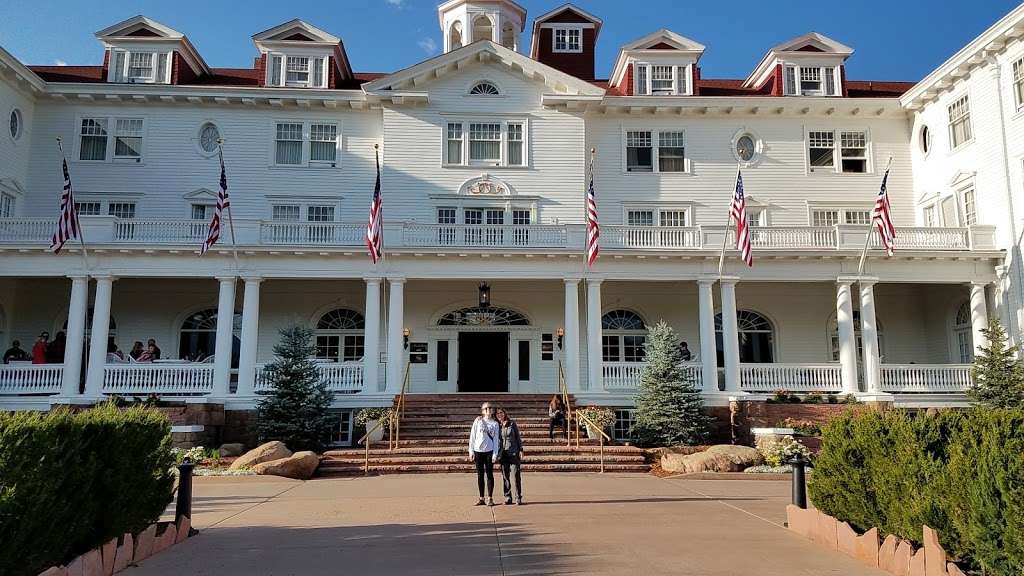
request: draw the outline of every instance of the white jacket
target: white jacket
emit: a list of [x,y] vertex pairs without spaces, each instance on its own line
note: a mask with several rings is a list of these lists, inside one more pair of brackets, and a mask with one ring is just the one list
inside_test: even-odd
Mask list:
[[493,457],[497,457],[500,445],[500,426],[497,420],[478,417],[474,420],[471,430],[469,440],[469,454],[472,458],[475,452],[493,452]]

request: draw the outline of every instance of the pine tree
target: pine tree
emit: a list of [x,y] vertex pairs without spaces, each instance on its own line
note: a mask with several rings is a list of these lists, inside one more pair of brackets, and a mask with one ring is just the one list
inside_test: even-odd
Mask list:
[[329,409],[333,399],[333,393],[329,391],[316,366],[310,359],[316,355],[312,331],[305,327],[295,326],[280,330],[281,340],[274,346],[275,360],[266,366],[266,378],[270,384],[270,390],[261,394],[257,407],[257,429],[261,441],[279,440],[293,451],[308,450],[320,451],[329,440],[333,422]]
[[707,439],[712,419],[704,412],[703,399],[693,383],[684,376],[681,366],[682,358],[678,347],[679,341],[674,330],[662,320],[655,326],[649,328],[645,346],[646,364],[641,373],[641,382],[635,402],[635,422],[633,428],[633,436],[640,445],[699,445]]
[[1001,408],[1018,408],[1024,405],[1024,366],[1021,362],[1018,347],[1008,345],[1006,332],[998,321],[994,320],[982,332],[988,340],[988,346],[979,347],[972,372],[975,385],[967,390],[967,396],[972,400],[985,406]]

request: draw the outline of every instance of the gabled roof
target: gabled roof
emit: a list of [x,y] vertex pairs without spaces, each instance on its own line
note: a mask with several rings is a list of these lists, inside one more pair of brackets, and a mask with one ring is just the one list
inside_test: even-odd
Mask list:
[[603,22],[599,17],[580,8],[570,3],[566,3],[554,9],[535,18],[532,30],[531,47],[530,54],[536,56],[540,33],[539,35],[538,30],[542,24],[559,16],[566,12],[572,12],[593,25],[595,30],[594,40],[596,41],[601,29]]
[[540,80],[553,89],[571,94],[599,96],[604,94],[604,90],[590,83],[549,66],[488,40],[480,40],[391,74],[386,75],[363,85],[364,92],[381,95],[406,89],[412,86],[420,86],[444,75],[453,69],[457,70],[476,60],[483,62],[490,61],[500,62],[529,79]]
[[744,86],[753,87],[763,78],[769,68],[773,66],[776,60],[784,56],[805,55],[819,54],[823,56],[837,57],[844,60],[854,53],[854,49],[817,32],[810,32],[803,35],[793,38],[771,48],[763,57],[745,81]]
[[613,85],[618,85],[625,71],[627,57],[631,54],[650,52],[669,52],[678,51],[694,56],[699,59],[705,49],[704,45],[670,30],[663,28],[626,44],[620,49],[608,81]]
[[300,19],[294,19],[253,35],[252,39],[258,46],[263,42],[281,41],[308,42],[333,45],[341,43],[341,39]]
[[179,51],[189,65],[197,75],[210,74],[210,68],[194,46],[184,34],[170,27],[142,15],[137,15],[101,30],[95,33],[96,38],[107,47],[126,41],[137,42],[172,42],[179,45]]

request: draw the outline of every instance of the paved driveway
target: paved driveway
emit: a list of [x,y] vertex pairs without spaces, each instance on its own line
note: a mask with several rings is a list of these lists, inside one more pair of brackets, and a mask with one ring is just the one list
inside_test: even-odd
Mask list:
[[262,477],[196,478],[194,520],[200,535],[124,573],[130,576],[161,575],[259,575],[372,574],[376,575],[595,574],[754,575],[764,576],[881,575],[838,553],[824,551],[783,528],[789,485],[778,481],[660,479],[646,475],[534,474],[524,477],[527,506],[474,507],[475,478],[464,474],[331,479],[300,482]]

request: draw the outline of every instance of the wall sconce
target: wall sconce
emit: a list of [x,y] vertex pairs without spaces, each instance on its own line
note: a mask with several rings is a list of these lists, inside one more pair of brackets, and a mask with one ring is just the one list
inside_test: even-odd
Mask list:
[[562,350],[563,346],[564,334],[564,328],[560,327],[556,329],[557,343],[558,350]]
[[409,342],[411,331],[407,326],[403,330],[403,348],[408,350],[409,346]]
[[481,282],[478,287],[479,295],[479,307],[484,308],[489,308],[491,304],[491,297],[490,286],[485,282]]

